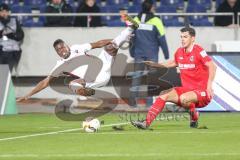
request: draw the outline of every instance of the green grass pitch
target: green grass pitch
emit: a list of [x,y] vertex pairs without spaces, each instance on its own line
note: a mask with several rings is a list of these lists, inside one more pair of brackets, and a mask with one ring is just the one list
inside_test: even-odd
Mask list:
[[[56,160],[73,160],[77,159],[92,160],[105,160],[120,159],[127,160],[131,159],[138,160],[156,160],[160,159],[165,160],[220,160],[240,160],[240,113],[202,113],[200,117],[200,125],[206,125],[209,129],[189,129],[189,122],[186,117],[175,120],[171,118],[168,120],[164,119],[154,122],[151,128],[154,130],[139,130],[129,125],[123,126],[124,130],[120,131],[113,130],[111,126],[103,126],[98,133],[86,133],[78,128],[81,128],[81,122],[68,122],[57,119],[55,115],[47,114],[23,114],[12,116],[4,116],[0,117],[0,159],[28,160],[33,159]],[[99,118],[100,120],[104,120],[106,125],[126,122],[125,118],[122,114],[112,113]]]

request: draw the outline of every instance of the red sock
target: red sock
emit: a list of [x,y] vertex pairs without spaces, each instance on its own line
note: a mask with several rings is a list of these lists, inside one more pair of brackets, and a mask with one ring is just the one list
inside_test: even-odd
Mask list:
[[198,116],[196,112],[195,105],[196,107],[195,103],[191,103],[189,107],[189,111],[193,113],[191,119],[194,121],[198,120]]
[[189,111],[191,112],[195,112],[195,103],[191,103],[189,106]]
[[147,126],[151,126],[150,125],[156,117],[163,109],[165,105],[165,100],[164,100],[159,97],[159,98],[156,99],[156,100],[149,110],[146,118],[146,122]]

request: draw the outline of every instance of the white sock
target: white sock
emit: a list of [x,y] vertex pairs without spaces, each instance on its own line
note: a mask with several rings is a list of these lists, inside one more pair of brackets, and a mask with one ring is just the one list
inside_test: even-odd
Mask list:
[[77,90],[81,88],[84,88],[83,85],[78,83],[73,80],[73,82],[72,80],[69,84],[69,89],[70,89],[75,93],[77,93]]
[[132,28],[128,27],[122,31],[113,41],[117,46],[118,48],[124,41],[128,40],[129,36],[131,35],[134,30]]

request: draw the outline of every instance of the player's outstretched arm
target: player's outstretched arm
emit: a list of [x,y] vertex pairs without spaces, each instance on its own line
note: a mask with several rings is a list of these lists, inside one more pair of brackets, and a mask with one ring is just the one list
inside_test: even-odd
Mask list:
[[44,89],[48,86],[50,82],[53,77],[49,76],[47,77],[38,83],[34,89],[29,93],[23,97],[18,98],[17,101],[18,102],[20,102],[28,99],[33,95],[39,92]]
[[96,41],[98,42],[91,43],[92,49],[99,48],[101,48],[107,45],[112,43],[112,39],[103,39],[105,40]]
[[167,61],[162,63],[158,63],[151,61],[143,61],[145,64],[153,67],[166,68],[167,68],[177,67],[177,65],[175,61],[173,60],[169,60]]
[[217,67],[216,66],[213,61],[208,61],[210,62],[206,62],[205,65],[208,67],[209,71],[209,77],[207,87],[208,94],[212,97],[213,97],[214,91],[213,93],[212,84],[215,77]]

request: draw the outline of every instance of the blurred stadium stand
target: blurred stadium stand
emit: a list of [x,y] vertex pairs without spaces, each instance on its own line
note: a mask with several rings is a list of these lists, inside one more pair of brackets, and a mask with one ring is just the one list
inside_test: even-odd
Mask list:
[[106,0],[106,5],[118,5],[127,4],[130,2],[127,0]]
[[161,0],[161,5],[165,7],[166,6],[174,7],[182,10],[184,9],[184,0]]
[[[214,13],[219,5],[223,0],[154,0],[157,14],[158,13]],[[49,0],[0,0],[0,3],[5,3],[9,5],[13,13],[38,13],[37,10],[41,13],[44,13],[46,7]],[[128,13],[137,13],[141,11],[141,6],[142,0],[96,0],[97,3],[101,10],[101,13],[117,13],[119,12],[119,8],[123,7],[128,8]],[[206,16],[192,16],[188,18],[190,23],[194,26],[213,26],[213,18]],[[39,27],[44,26],[45,18],[40,16],[39,21],[33,21],[31,17],[24,16],[20,16],[19,19],[23,26],[30,27]],[[163,16],[161,17],[166,27],[167,26],[182,26],[184,21],[183,17],[171,16]],[[119,20],[119,16],[109,16],[111,15],[105,16],[103,14],[102,19],[104,25],[113,27],[118,26],[123,26],[122,22]],[[79,0],[64,0],[73,7],[75,12],[80,2]]]
[[[23,5],[16,4],[11,7],[11,12],[14,13],[32,13],[32,8],[30,6],[24,5]],[[24,26],[24,23],[30,19],[30,17],[28,16],[18,16],[18,19],[20,23]]]
[[40,18],[36,17],[32,17],[30,18],[23,23],[23,26],[26,27],[43,27],[44,25],[44,21]]
[[[209,21],[207,16],[198,16],[194,15],[196,16],[189,16],[189,21],[191,25],[196,26],[211,26],[214,25],[210,22]],[[187,10],[185,10],[189,13],[206,13],[207,9],[206,11],[206,8],[201,5],[188,5]]]
[[4,3],[10,6],[15,4],[19,4],[19,0],[0,0],[0,3]]
[[211,9],[212,4],[212,0],[188,0],[188,5],[191,6],[203,6],[207,11],[207,9]]
[[[165,15],[167,16],[161,16],[161,20],[162,19],[165,26],[183,26],[183,22],[181,22],[179,21],[179,17],[177,16],[171,16]],[[178,7],[174,6],[168,5],[170,6],[161,6],[157,8],[156,9],[157,12],[162,13],[177,13],[177,8]]]
[[215,4],[216,2],[215,7],[217,11],[218,6],[225,0],[216,0]]
[[24,5],[31,6],[31,8],[38,8],[38,6],[40,6],[45,5],[46,7],[47,1],[45,0],[24,0]]

